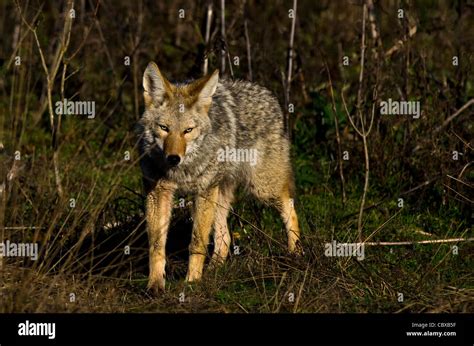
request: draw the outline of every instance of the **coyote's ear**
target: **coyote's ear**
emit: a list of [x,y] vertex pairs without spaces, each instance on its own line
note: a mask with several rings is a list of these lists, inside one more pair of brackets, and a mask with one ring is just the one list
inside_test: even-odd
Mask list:
[[146,108],[152,104],[158,105],[162,103],[165,97],[171,93],[171,88],[170,84],[163,75],[160,71],[158,67],[154,62],[150,62],[147,67],[144,73],[143,79],[144,97]]
[[207,81],[205,81],[198,95],[198,100],[199,104],[203,106],[208,107],[210,106],[212,101],[212,97],[214,94],[217,88],[219,76],[219,71],[216,69],[210,77],[208,77]]

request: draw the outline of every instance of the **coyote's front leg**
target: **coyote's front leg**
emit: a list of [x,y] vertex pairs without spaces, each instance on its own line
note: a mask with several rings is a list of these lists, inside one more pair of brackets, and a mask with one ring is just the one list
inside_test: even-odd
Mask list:
[[163,182],[159,182],[154,189],[147,194],[146,205],[146,217],[150,251],[149,256],[149,276],[148,289],[150,289],[156,294],[165,288],[165,273],[166,255],[165,251],[166,241],[171,215],[174,191],[176,187],[172,184]]
[[201,279],[204,263],[207,253],[207,248],[209,241],[212,225],[214,221],[216,209],[219,190],[217,186],[209,190],[203,195],[197,197],[195,205],[193,229],[191,244],[189,248],[190,252],[189,266],[186,281],[191,282]]

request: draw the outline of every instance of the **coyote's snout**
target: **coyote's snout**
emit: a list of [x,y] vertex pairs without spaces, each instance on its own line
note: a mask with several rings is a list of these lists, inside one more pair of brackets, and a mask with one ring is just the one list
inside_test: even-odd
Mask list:
[[190,254],[189,266],[186,281],[194,281],[201,278],[210,236],[213,230],[214,248],[211,263],[215,265],[222,263],[228,255],[231,239],[227,224],[227,216],[233,200],[234,191],[238,185],[243,186],[258,198],[276,207],[282,216],[287,231],[289,252],[299,251],[299,231],[297,215],[294,208],[294,186],[289,151],[289,142],[284,131],[282,111],[275,97],[266,89],[255,84],[241,81],[219,81],[218,72],[186,84],[173,84],[166,79],[153,61],[147,67],[143,79],[145,111],[138,124],[139,146],[146,197],[146,217],[150,251],[149,288],[156,291],[165,287],[165,248],[174,195],[176,191],[195,194],[192,241],[189,248]]

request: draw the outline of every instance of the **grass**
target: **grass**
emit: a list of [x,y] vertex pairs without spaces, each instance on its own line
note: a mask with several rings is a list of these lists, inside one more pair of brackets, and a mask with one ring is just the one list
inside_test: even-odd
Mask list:
[[[229,222],[233,235],[232,254],[223,267],[206,271],[202,283],[189,285],[183,282],[187,264],[187,244],[190,234],[189,208],[177,208],[170,232],[167,290],[158,298],[151,297],[146,290],[147,274],[147,243],[138,168],[123,160],[95,165],[89,169],[83,155],[77,155],[72,148],[65,148],[63,152],[68,190],[76,190],[76,207],[70,208],[67,201],[49,200],[53,194],[46,191],[54,186],[47,166],[35,172],[35,179],[27,185],[19,184],[12,216],[23,221],[23,225],[38,225],[45,229],[11,234],[9,238],[25,241],[41,240],[43,252],[39,262],[6,260],[2,275],[0,312],[338,312],[473,312],[474,293],[472,273],[473,257],[473,243],[457,243],[457,254],[453,253],[453,244],[433,244],[402,246],[374,246],[365,248],[365,260],[324,256],[324,243],[334,240],[341,242],[356,241],[356,221],[360,192],[354,179],[348,182],[348,202],[342,205],[336,179],[326,171],[313,171],[319,184],[306,183],[305,178],[298,174],[299,197],[296,205],[301,221],[305,253],[303,257],[288,256],[285,249],[286,239],[281,222],[276,212],[240,194]],[[408,197],[401,211],[393,197],[365,212],[364,231],[365,237],[391,219],[371,237],[371,241],[387,241],[435,239],[473,236],[469,224],[455,208],[441,208],[436,214],[431,208],[421,209]],[[23,182],[33,178],[24,169],[17,180]],[[366,205],[379,202],[372,190]],[[123,253],[127,244],[130,248],[130,255]],[[101,154],[104,159],[110,154],[104,149]],[[69,161],[68,155],[78,157],[77,161]],[[33,157],[29,157],[37,167],[41,167]],[[24,203],[29,200],[41,200],[36,203]],[[234,246],[238,246],[240,254],[235,254]]]

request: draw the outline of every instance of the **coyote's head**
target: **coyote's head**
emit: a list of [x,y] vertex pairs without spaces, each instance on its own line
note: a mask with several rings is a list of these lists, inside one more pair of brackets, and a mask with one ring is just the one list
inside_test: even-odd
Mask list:
[[171,167],[177,166],[196,150],[205,135],[211,128],[208,112],[212,102],[212,97],[216,90],[218,83],[218,73],[217,69],[213,74],[187,84],[171,84],[164,76],[154,62],[150,62],[144,73],[143,80],[145,107],[145,112],[143,117],[144,129],[144,136],[148,146],[157,146],[163,153],[167,163]]

